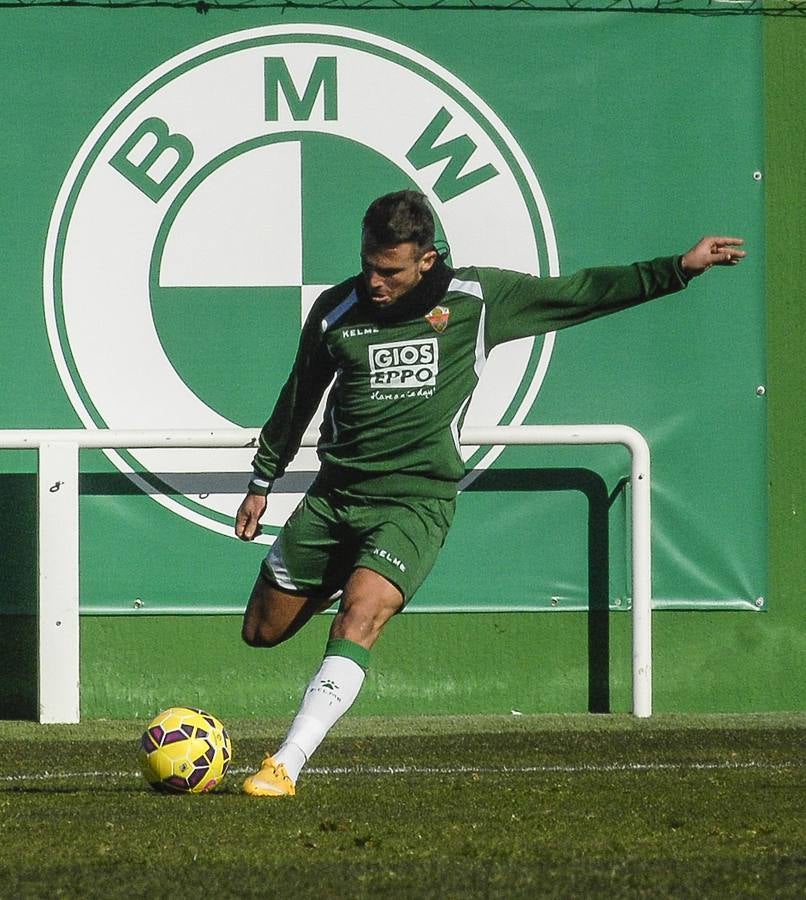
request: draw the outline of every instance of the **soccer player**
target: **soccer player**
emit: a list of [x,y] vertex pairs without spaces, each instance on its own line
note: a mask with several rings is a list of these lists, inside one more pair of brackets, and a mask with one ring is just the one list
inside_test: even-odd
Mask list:
[[568,277],[543,278],[491,268],[468,267],[452,270],[434,247],[434,219],[423,194],[403,190],[374,200],[363,218],[361,240],[362,272],[321,294],[306,320],[292,371],[261,434],[250,487],[236,515],[236,535],[247,542],[255,538],[273,480],[281,476],[299,448],[301,438],[331,381],[318,447],[321,470],[263,562],[245,612],[242,638],[253,647],[273,647],[291,637],[317,612],[338,602],[323,660],[305,692],[301,706],[281,747],[244,781],[243,790],[253,796],[293,796],[299,773],[335,722],[350,708],[362,686],[372,647],[388,620],[406,605],[432,568],[453,519],[458,480],[465,474],[458,439],[466,408],[490,350],[503,342],[572,326],[685,288],[689,280],[715,265],[736,265],[745,255],[740,238],[705,237],[686,253],[625,266],[584,269]]

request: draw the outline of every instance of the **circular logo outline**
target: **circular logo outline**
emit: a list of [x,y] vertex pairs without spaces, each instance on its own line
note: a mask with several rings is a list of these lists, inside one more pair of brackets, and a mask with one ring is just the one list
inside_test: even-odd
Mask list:
[[[150,96],[186,72],[221,56],[258,46],[291,43],[334,44],[368,52],[408,69],[454,99],[488,136],[504,158],[526,204],[536,239],[541,231],[546,245],[536,240],[539,269],[547,268],[550,275],[560,272],[556,244],[547,204],[529,163],[510,132],[481,98],[443,67],[408,47],[367,32],[332,26],[302,25],[298,26],[268,26],[220,36],[171,58],[138,81],[108,110],[84,142],[66,176],[55,205],[48,234],[44,274],[45,315],[49,339],[59,375],[74,408],[87,427],[108,427],[82,380],[72,350],[63,311],[60,280],[64,262],[66,234],[75,204],[90,170],[107,143],[130,114]],[[109,450],[104,452],[116,467],[153,495],[154,499],[184,518],[230,536],[233,518],[196,502],[189,496],[174,497],[152,492],[166,489],[159,477],[146,470],[130,452]],[[539,352],[533,347],[528,365],[500,421],[519,425],[537,397],[550,361],[555,335],[546,334]],[[465,486],[491,464],[503,448],[477,449],[466,462],[470,469],[461,486]]]

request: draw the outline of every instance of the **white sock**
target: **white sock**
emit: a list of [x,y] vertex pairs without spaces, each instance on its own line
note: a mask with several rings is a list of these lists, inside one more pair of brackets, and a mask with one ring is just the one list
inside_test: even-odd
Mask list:
[[273,755],[276,762],[284,764],[291,780],[295,783],[301,770],[332,727],[351,706],[360,692],[365,676],[365,670],[354,661],[342,656],[326,656],[307,688],[299,710],[280,749]]

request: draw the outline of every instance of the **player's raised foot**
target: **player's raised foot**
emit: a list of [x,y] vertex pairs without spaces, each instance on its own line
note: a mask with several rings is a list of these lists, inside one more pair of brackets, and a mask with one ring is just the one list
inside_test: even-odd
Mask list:
[[271,755],[267,755],[263,760],[259,771],[249,776],[244,780],[242,788],[243,792],[251,796],[269,797],[276,796],[295,796],[295,786],[288,774],[283,764],[277,764]]

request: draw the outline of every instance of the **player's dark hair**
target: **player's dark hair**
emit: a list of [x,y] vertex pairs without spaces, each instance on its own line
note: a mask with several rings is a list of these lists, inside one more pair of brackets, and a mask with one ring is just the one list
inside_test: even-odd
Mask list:
[[433,248],[435,231],[433,214],[425,196],[421,193],[411,190],[404,190],[382,196],[373,201],[365,213],[362,223],[362,237],[364,245],[373,248],[385,248],[406,242],[414,242],[422,253]]

